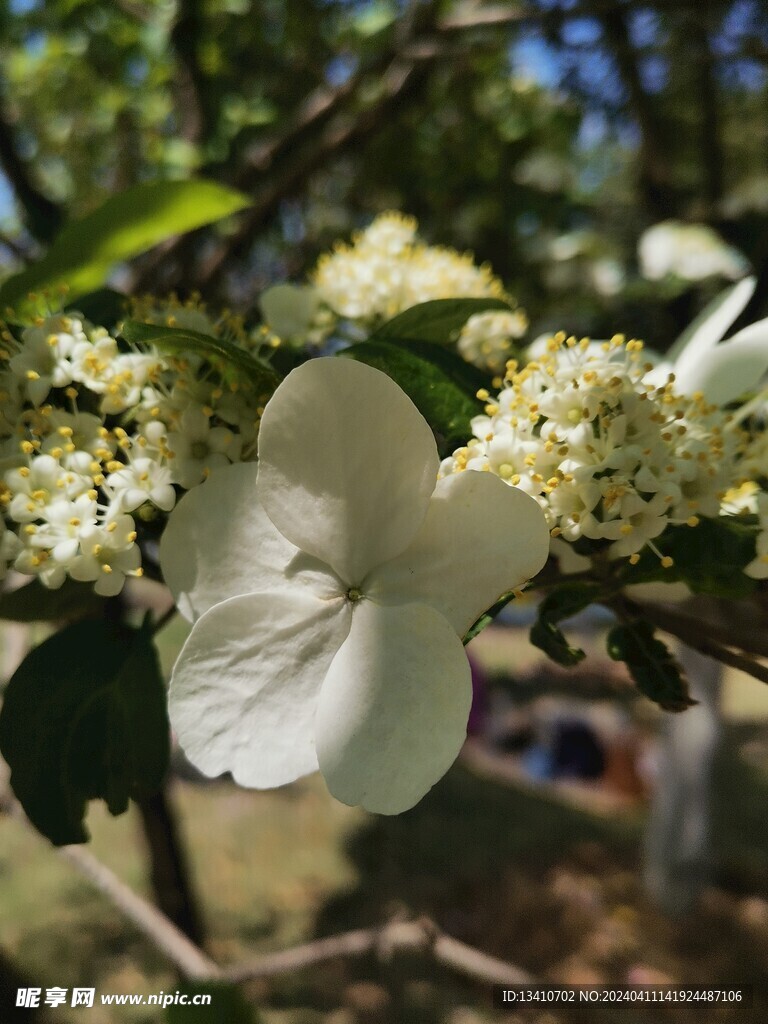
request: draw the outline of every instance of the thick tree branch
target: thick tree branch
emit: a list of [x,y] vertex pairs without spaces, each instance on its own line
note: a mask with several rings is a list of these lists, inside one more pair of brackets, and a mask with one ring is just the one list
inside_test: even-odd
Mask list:
[[0,165],[13,191],[21,209],[24,221],[31,235],[40,242],[48,242],[54,237],[63,220],[63,212],[60,207],[41,192],[35,183],[30,169],[17,151],[12,124],[4,104],[0,100]]
[[239,229],[222,243],[219,247],[203,264],[194,279],[194,286],[201,288],[208,287],[220,280],[231,258],[242,254],[263,225],[267,222],[282,201],[296,192],[309,176],[330,158],[343,152],[377,130],[396,106],[404,101],[424,79],[423,68],[412,61],[395,58],[382,76],[379,87],[379,98],[354,117],[340,116],[332,121],[312,143],[301,150],[294,159],[281,166],[280,174],[273,176],[257,196],[254,204],[244,215]]
[[671,172],[663,137],[653,104],[644,87],[629,32],[626,5],[616,2],[599,17],[607,47],[613,58],[627,93],[629,107],[640,131],[639,164],[639,185],[642,198],[650,218],[657,220],[675,216],[675,202],[671,182]]
[[180,122],[180,134],[187,141],[195,145],[211,134],[213,127],[213,115],[206,97],[208,93],[206,78],[200,66],[197,49],[200,42],[204,37],[202,12],[199,0],[181,0],[178,6],[178,17],[171,31],[170,40],[177,56],[176,77],[176,106]]

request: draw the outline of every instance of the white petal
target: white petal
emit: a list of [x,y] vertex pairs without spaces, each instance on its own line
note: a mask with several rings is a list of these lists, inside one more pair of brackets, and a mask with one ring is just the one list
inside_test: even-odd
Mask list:
[[310,560],[276,530],[258,500],[257,467],[253,462],[229,465],[185,495],[171,513],[160,544],[160,556],[163,575],[175,598],[180,612],[192,621],[217,603],[240,594],[283,588],[286,575],[298,576],[326,596],[339,591],[328,574],[324,581],[322,572],[302,571]]
[[517,588],[541,570],[548,557],[550,538],[544,513],[535,500],[519,489],[508,485],[490,473],[466,471],[440,480],[431,499],[424,523],[409,548],[393,560],[373,570],[364,587],[366,595],[382,603],[419,602],[429,604],[445,616],[459,635],[463,635],[484,610],[489,608],[502,593]]
[[683,374],[676,372],[677,387],[687,395],[701,390],[708,402],[718,405],[724,405],[757,388],[768,367],[768,332],[762,321],[747,328],[732,339],[704,353],[695,364],[689,364]]
[[174,668],[170,692],[170,719],[186,755],[204,773],[213,777],[230,770],[238,784],[263,789],[282,785],[315,770],[314,721],[319,690],[330,663],[347,635],[350,619],[350,604],[341,598],[325,602],[299,587],[289,587],[280,592],[252,594],[233,598],[210,609],[195,624]]
[[315,728],[318,761],[331,793],[344,803],[362,806],[376,813],[395,814],[414,806],[443,775],[456,758],[464,741],[472,696],[470,670],[463,647],[449,623],[433,609],[423,605],[384,607],[364,599],[354,609],[349,636],[335,657],[321,689]]
[[667,358],[677,362],[677,367],[686,370],[689,364],[694,364],[701,354],[717,344],[747,305],[755,289],[756,281],[755,277],[748,277],[718,295],[689,326],[674,343],[667,354]]
[[315,358],[291,372],[269,401],[260,425],[259,444],[261,502],[275,525],[294,545],[330,564],[349,585],[358,585],[370,568],[404,551],[420,526],[437,479],[438,459],[433,435],[425,420],[400,388],[382,372],[347,358]]

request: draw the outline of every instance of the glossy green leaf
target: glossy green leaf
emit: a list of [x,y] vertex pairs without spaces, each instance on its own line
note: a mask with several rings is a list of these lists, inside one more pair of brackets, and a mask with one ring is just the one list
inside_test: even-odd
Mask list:
[[6,280],[0,287],[0,309],[25,307],[29,293],[66,286],[68,303],[99,288],[106,282],[113,267],[120,262],[130,259],[170,238],[224,218],[247,207],[251,201],[240,193],[210,181],[189,180],[185,181],[161,181],[138,184],[112,197],[91,213],[64,227],[45,256],[30,268]]
[[169,352],[193,352],[213,361],[218,361],[237,370],[248,378],[256,388],[271,394],[279,382],[279,376],[270,365],[259,360],[244,349],[224,338],[216,338],[185,328],[174,328],[128,320],[123,325],[121,331],[126,340],[135,344],[150,344]]
[[664,644],[655,637],[653,627],[647,622],[639,620],[617,625],[610,630],[607,640],[607,650],[613,660],[625,662],[633,679],[641,692],[665,710],[676,712],[682,711],[696,703],[690,696],[686,682],[679,667]]
[[472,315],[493,310],[509,311],[511,308],[508,302],[494,298],[462,298],[460,299],[441,299],[431,300],[409,308],[381,326],[373,333],[370,340],[381,341],[388,341],[393,339],[419,341],[440,344],[448,344],[455,340],[455,336]]
[[565,584],[548,594],[539,606],[537,619],[530,631],[530,642],[543,651],[556,663],[568,667],[578,664],[585,656],[585,652],[579,648],[571,646],[557,624],[577,614],[599,599],[602,590],[598,584],[586,583]]
[[483,410],[478,400],[472,397],[441,367],[404,347],[381,341],[366,341],[344,350],[340,356],[355,359],[381,370],[393,379],[411,399],[435,432],[445,440],[446,451],[471,438],[470,420]]
[[92,583],[80,582],[67,578],[59,589],[47,589],[36,578],[16,589],[0,593],[0,619],[22,622],[71,620],[90,615],[98,614],[105,601],[95,593]]
[[148,622],[140,630],[97,620],[71,624],[36,647],[21,664],[6,688],[0,719],[0,751],[10,766],[12,788],[34,826],[56,845],[85,842],[89,837],[83,823],[88,800],[102,798],[114,816],[126,811],[129,800],[158,790],[169,763],[169,734],[165,689]]

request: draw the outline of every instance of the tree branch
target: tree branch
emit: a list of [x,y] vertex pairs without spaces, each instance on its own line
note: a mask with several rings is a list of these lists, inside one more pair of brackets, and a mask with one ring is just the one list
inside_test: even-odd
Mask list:
[[626,18],[627,6],[615,1],[599,17],[607,47],[614,60],[627,92],[629,106],[640,130],[639,165],[639,184],[641,194],[649,215],[656,220],[675,216],[674,196],[671,186],[671,172],[660,127],[653,104],[643,85]]
[[392,109],[404,100],[422,79],[421,68],[413,61],[406,61],[396,58],[382,75],[379,99],[353,118],[340,116],[329,124],[317,139],[307,146],[267,184],[252,206],[245,214],[238,230],[222,242],[218,249],[206,260],[194,278],[194,285],[199,288],[210,286],[220,280],[231,257],[241,254],[258,231],[268,220],[282,201],[296,192],[307,178],[330,157],[338,155],[376,130]]
[[224,971],[225,979],[236,982],[268,977],[300,970],[341,957],[360,957],[371,954],[386,962],[398,951],[421,953],[430,956],[436,961],[474,980],[487,984],[510,985],[532,983],[533,977],[520,968],[495,958],[444,934],[432,920],[425,918],[414,921],[393,921],[380,928],[352,931],[244,962]]
[[622,615],[645,619],[653,625],[680,640],[695,650],[724,664],[743,672],[768,685],[768,667],[753,658],[735,651],[719,641],[703,633],[701,622],[675,612],[665,606],[617,598],[606,604]]
[[0,165],[11,186],[22,211],[24,221],[31,235],[38,241],[47,242],[56,234],[63,220],[63,212],[59,205],[51,200],[41,192],[34,182],[30,169],[17,152],[11,120],[4,105],[0,100]]
[[[392,921],[380,928],[357,930],[303,944],[294,948],[260,956],[223,969],[193,943],[158,909],[128,886],[87,849],[81,846],[67,846],[56,851],[96,888],[187,978],[202,981],[214,980],[235,983],[289,973],[342,957],[356,958],[371,954],[386,962],[398,951],[421,953],[467,977],[484,984],[510,985],[532,983],[535,979],[516,965],[500,960],[443,933],[435,923],[426,917],[411,921]],[[8,814],[33,829],[9,790],[0,790],[0,813]]]
[[[175,965],[184,977],[197,980],[222,978],[222,970],[156,907],[143,897],[136,893],[86,848],[79,846],[67,846],[57,849],[58,855],[67,861],[112,903],[114,907]],[[0,791],[0,812],[11,816],[35,831],[18,804],[8,790]]]

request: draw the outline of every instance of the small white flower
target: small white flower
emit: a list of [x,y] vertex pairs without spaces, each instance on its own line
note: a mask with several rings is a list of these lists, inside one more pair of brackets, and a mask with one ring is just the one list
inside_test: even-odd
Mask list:
[[294,285],[285,283],[276,285],[270,288],[261,295],[259,302],[265,325],[281,340],[289,343],[302,344],[310,333],[320,305],[320,297],[312,287]]
[[239,458],[241,442],[239,437],[225,427],[212,427],[209,416],[199,406],[191,406],[183,412],[176,430],[168,434],[170,465],[173,481],[186,489],[196,486],[212,472],[225,467]]
[[132,512],[148,501],[163,511],[169,512],[175,504],[176,493],[171,483],[171,471],[155,459],[145,456],[140,456],[132,459],[130,464],[110,474],[106,480],[107,488],[113,492],[116,507],[125,512]]
[[20,351],[9,360],[10,370],[25,383],[25,392],[31,403],[37,406],[43,402],[52,388],[66,387],[73,381],[73,353],[78,344],[87,341],[81,321],[73,316],[60,314],[45,319],[41,324],[23,329]]
[[22,545],[17,535],[7,527],[4,520],[0,515],[0,581],[4,580],[7,573],[8,568],[14,561],[20,552]]
[[336,798],[381,813],[397,813],[413,806],[448,769],[464,741],[471,698],[470,672],[460,637],[501,592],[520,585],[540,570],[547,556],[549,533],[536,502],[487,473],[468,474],[436,482],[438,459],[432,432],[405,394],[383,373],[349,359],[311,359],[291,373],[267,404],[261,427],[258,465],[242,463],[223,470],[184,497],[173,512],[161,543],[162,569],[184,615],[197,620],[173,672],[170,716],[186,753],[203,772],[214,776],[229,770],[242,785],[263,788],[283,785],[319,767]]
[[122,589],[127,575],[140,576],[141,554],[136,542],[135,523],[130,515],[119,515],[103,525],[92,525],[80,533],[80,546],[81,554],[74,558],[68,568],[70,575],[76,580],[96,583],[94,589],[97,594],[108,597],[117,595]]
[[690,281],[699,281],[714,276],[720,276],[732,280],[738,280],[748,272],[749,264],[743,254],[728,244],[707,224],[688,224],[671,219],[654,225],[643,233],[638,244],[638,254],[643,276],[650,280],[660,280],[671,275]]
[[527,318],[521,310],[513,311],[492,311],[476,314],[470,317],[460,332],[457,344],[458,351],[466,361],[493,373],[503,373],[507,360],[512,356],[512,340],[522,337],[527,328]]

